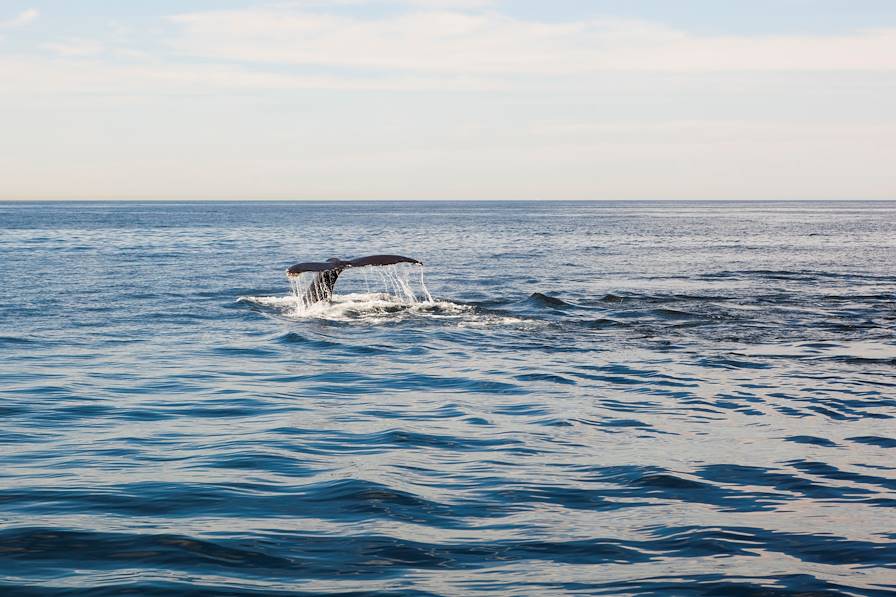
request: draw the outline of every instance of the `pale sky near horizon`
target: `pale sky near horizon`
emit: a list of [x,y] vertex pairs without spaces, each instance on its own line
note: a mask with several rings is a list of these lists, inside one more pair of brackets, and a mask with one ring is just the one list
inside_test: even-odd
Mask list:
[[109,0],[0,0],[0,199],[896,199],[896,2],[885,0],[256,0],[156,0],[150,3]]

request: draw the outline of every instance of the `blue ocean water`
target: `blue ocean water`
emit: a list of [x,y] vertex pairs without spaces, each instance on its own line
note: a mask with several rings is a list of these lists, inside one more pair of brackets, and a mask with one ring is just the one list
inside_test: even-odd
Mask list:
[[[896,203],[93,203],[0,203],[0,593],[12,595],[477,594],[885,595],[896,586]],[[311,313],[297,313],[284,270],[294,262],[395,252],[421,259],[432,302],[409,304],[379,294],[376,281],[349,270],[340,280],[334,302]]]

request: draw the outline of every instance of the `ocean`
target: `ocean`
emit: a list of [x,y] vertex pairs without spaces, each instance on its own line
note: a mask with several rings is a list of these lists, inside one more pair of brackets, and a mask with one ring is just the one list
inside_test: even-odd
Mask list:
[[[896,202],[52,202],[0,204],[0,592],[4,595],[764,595],[886,595],[896,589]],[[301,310],[284,271],[296,262],[379,254],[407,255],[425,264],[394,266],[391,279],[369,269],[343,272],[333,302]],[[407,283],[413,295],[396,296],[394,278]]]

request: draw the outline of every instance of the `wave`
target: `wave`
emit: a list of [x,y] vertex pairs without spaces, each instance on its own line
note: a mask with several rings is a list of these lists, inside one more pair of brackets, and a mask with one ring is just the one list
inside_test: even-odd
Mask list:
[[816,270],[802,270],[747,269],[743,270],[729,270],[700,274],[701,279],[750,277],[777,280],[808,281],[821,279],[832,280],[857,280],[878,281],[891,283],[896,281],[896,276],[855,272],[848,273]]
[[[575,573],[585,567],[626,565],[635,571],[649,562],[685,565],[701,558],[725,558],[729,566],[752,560],[759,554],[784,556],[806,566],[853,563],[886,568],[896,563],[896,551],[891,544],[851,539],[827,533],[788,532],[743,525],[717,526],[670,526],[644,528],[638,537],[624,539],[597,535],[586,538],[513,538],[489,541],[397,536],[382,531],[348,536],[333,536],[321,533],[267,530],[248,540],[237,537],[220,538],[172,532],[133,533],[39,527],[22,527],[0,531],[6,559],[31,566],[39,564],[49,577],[57,578],[93,572],[102,579],[102,571],[112,566],[124,568],[138,560],[145,574],[153,569],[167,574],[155,588],[171,587],[184,574],[213,594],[227,594],[227,580],[238,575],[245,587],[255,581],[265,581],[269,590],[292,582],[394,579],[411,573],[418,577],[432,573],[463,572],[465,580],[490,578],[493,588],[502,592],[531,593],[535,586],[556,591],[579,592],[584,587],[603,587],[611,595],[629,583],[633,593],[742,594],[746,586],[757,588],[747,594],[778,595],[834,594],[816,590],[838,586],[810,575],[756,575],[756,579],[723,577],[717,574],[659,576],[635,581],[603,580],[604,575]],[[537,574],[520,578],[519,573],[507,564],[520,561]],[[56,570],[70,561],[71,553],[79,553],[78,572]],[[548,573],[559,566],[569,571],[562,579]],[[130,586],[153,588],[154,583],[138,580]],[[398,594],[421,595],[418,591],[406,589]],[[861,594],[886,594],[882,589]],[[862,579],[854,578],[849,581],[863,586]],[[121,577],[112,586],[120,589]]]
[[[556,328],[595,332],[643,341],[694,339],[716,343],[722,341],[732,344],[731,352],[720,360],[718,368],[727,367],[722,361],[732,355],[765,358],[830,358],[846,364],[891,366],[896,360],[887,322],[889,302],[850,304],[848,310],[838,301],[823,298],[831,293],[800,297],[777,293],[731,294],[730,289],[720,293],[613,292],[595,298],[562,296],[556,292],[534,292],[521,301],[507,296],[467,303],[449,299],[415,302],[384,293],[354,293],[334,296],[332,301],[303,308],[293,296],[242,296],[238,301],[271,316],[298,321],[328,321],[336,323],[390,324],[420,322],[466,328],[506,327],[520,329]],[[838,348],[793,348],[797,339],[807,346],[810,342],[839,341]],[[763,363],[742,359],[735,367],[766,367]],[[780,345],[792,347],[781,352]],[[718,359],[703,361],[710,365]]]
[[539,307],[544,307],[554,309],[561,309],[574,307],[575,306],[559,298],[546,295],[537,291],[536,293],[531,294],[528,300],[529,304]]

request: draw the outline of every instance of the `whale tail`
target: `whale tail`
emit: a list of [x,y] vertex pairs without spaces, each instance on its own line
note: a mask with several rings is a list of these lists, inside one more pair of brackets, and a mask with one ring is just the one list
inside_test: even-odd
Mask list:
[[308,306],[330,298],[339,275],[346,269],[371,266],[384,266],[402,263],[410,263],[422,265],[420,261],[410,258],[397,255],[374,255],[348,260],[341,260],[337,258],[331,258],[324,262],[306,262],[293,265],[287,271],[287,276],[291,278],[297,277],[306,272],[316,272],[314,279],[305,293],[302,299],[305,305]]

